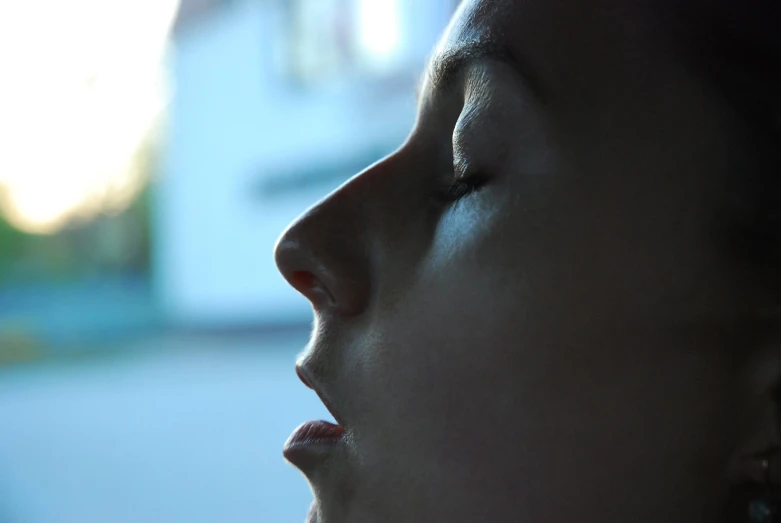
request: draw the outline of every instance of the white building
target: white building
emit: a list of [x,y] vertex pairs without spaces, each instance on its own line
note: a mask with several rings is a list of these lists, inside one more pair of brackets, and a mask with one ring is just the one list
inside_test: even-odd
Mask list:
[[156,187],[154,266],[156,289],[164,310],[172,323],[205,327],[229,327],[267,323],[304,321],[312,315],[307,303],[278,276],[271,253],[276,239],[289,221],[352,175],[400,145],[413,124],[415,114],[414,83],[456,4],[453,0],[194,0],[183,3],[175,34],[172,73],[174,87],[162,173]]

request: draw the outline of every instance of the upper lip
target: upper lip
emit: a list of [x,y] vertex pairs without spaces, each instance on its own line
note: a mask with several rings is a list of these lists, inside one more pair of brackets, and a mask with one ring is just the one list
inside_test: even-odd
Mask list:
[[346,425],[343,419],[338,412],[333,408],[332,403],[328,396],[323,389],[312,376],[312,373],[303,365],[296,365],[296,372],[300,380],[309,388],[315,391],[323,404],[340,427],[346,428]]

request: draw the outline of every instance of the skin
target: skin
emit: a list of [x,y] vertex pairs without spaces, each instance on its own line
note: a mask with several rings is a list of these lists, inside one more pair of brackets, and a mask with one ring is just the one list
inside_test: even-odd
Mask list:
[[[309,519],[320,523],[413,522],[686,522],[722,520],[734,483],[758,479],[757,459],[747,458],[777,441],[770,392],[778,377],[773,325],[764,319],[774,300],[748,278],[749,270],[726,252],[722,219],[737,191],[726,167],[728,154],[738,154],[735,116],[720,95],[682,61],[662,15],[636,2],[570,0],[478,1],[464,2],[434,53],[435,59],[467,43],[485,39],[506,47],[522,65],[526,79],[509,64],[487,58],[468,64],[445,90],[429,77],[423,84],[418,120],[407,142],[390,156],[360,173],[293,223],[280,240],[275,254],[282,274],[313,303],[316,321],[312,341],[298,363],[301,374],[338,412],[350,440],[348,451],[304,471],[316,495]],[[438,190],[454,178],[478,173],[486,182],[478,189],[449,204],[437,201]]]

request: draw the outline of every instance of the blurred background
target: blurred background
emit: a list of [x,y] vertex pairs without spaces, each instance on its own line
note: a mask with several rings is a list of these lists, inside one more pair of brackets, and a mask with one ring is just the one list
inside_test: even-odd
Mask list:
[[458,0],[30,0],[0,2],[0,305],[0,523],[241,522],[302,522],[312,498],[303,476],[282,460],[281,446],[294,427],[307,419],[329,417],[316,396],[297,381],[292,363],[308,341],[311,309],[276,273],[271,252],[276,239],[290,220],[351,176],[400,145],[415,120],[415,85],[428,55],[455,8]]

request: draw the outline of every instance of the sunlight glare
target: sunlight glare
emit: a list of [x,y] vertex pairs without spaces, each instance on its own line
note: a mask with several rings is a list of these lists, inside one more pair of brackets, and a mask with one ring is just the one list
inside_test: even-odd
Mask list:
[[398,0],[360,0],[359,9],[359,22],[360,40],[363,47],[374,60],[385,61],[392,59],[397,52],[400,44],[400,25]]
[[74,217],[85,217],[127,205],[140,188],[141,171],[136,164],[137,153],[159,121],[166,102],[165,78],[163,66],[168,32],[178,5],[178,0],[81,0],[65,2],[58,0],[28,0],[24,2],[0,2],[0,62],[5,66],[3,83],[0,89],[0,209],[12,224],[25,231],[36,233],[53,233]]

